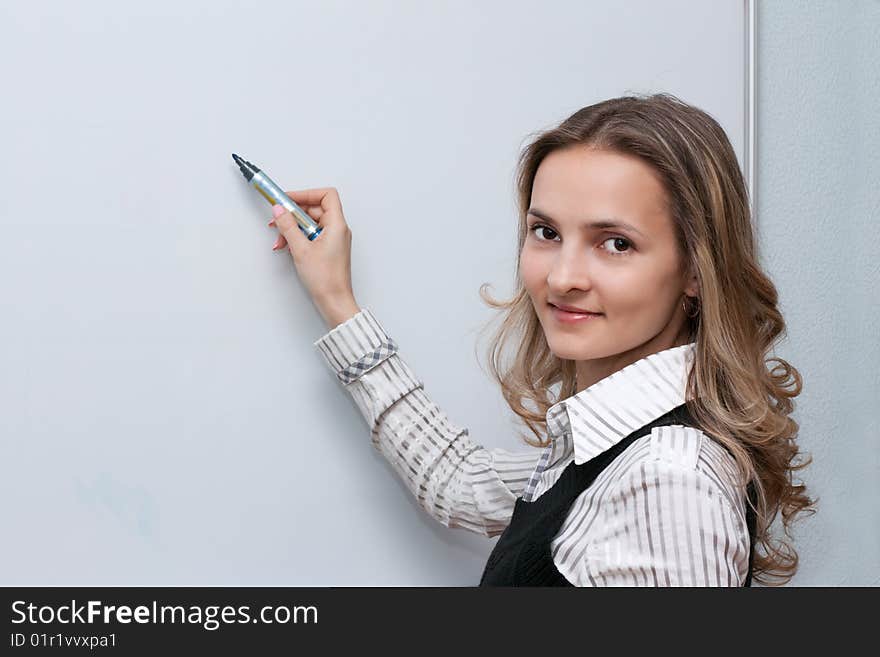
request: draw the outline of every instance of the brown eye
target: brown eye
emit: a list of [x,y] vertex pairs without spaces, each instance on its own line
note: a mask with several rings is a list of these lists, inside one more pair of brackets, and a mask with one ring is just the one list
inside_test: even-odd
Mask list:
[[[535,224],[528,230],[537,235],[541,231],[549,231],[551,234],[556,235],[555,231],[548,227],[541,224]],[[555,241],[552,239],[545,239],[539,238],[540,241]]]
[[620,237],[612,237],[604,240],[603,244],[613,241],[615,249],[622,248],[626,249],[622,251],[612,250],[606,251],[611,255],[626,255],[631,250],[632,244],[628,239]]

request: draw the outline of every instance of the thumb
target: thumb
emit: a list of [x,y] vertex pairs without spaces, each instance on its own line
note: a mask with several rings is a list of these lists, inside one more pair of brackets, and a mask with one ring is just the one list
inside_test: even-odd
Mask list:
[[279,204],[274,204],[272,210],[275,224],[281,234],[292,248],[297,248],[298,245],[308,242],[308,239],[303,233],[292,214]]

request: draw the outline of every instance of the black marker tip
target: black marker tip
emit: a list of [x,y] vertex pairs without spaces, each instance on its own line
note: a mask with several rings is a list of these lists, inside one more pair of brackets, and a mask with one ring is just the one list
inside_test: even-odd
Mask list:
[[232,157],[240,169],[245,178],[249,181],[253,178],[254,174],[260,171],[256,166],[239,157],[238,155],[233,153]]

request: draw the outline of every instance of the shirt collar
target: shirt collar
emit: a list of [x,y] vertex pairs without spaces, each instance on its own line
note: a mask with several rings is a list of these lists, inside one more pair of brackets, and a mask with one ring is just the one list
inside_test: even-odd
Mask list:
[[582,464],[608,449],[637,429],[651,422],[685,402],[687,376],[693,361],[695,344],[691,342],[649,355],[621,369],[578,393],[558,402],[549,408],[546,415],[548,432],[553,441],[567,433],[573,437],[575,464]]

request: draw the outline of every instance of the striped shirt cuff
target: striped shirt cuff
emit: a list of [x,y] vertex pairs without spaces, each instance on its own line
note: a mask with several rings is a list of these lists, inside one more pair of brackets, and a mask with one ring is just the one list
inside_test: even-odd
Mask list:
[[355,315],[331,330],[313,343],[342,384],[349,384],[397,352],[397,344],[390,338],[369,309],[364,308]]

